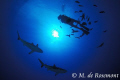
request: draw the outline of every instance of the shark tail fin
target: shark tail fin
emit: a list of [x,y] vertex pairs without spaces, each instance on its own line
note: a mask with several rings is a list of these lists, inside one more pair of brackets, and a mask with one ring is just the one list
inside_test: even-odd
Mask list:
[[20,36],[18,30],[17,32],[18,36],[18,40],[20,40]]
[[44,64],[38,57],[38,59],[41,64],[41,69],[44,65]]

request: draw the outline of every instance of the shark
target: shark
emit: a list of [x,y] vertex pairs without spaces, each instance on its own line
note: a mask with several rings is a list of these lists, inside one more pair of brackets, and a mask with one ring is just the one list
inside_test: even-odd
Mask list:
[[23,44],[24,45],[28,47],[28,48],[32,50],[28,53],[30,54],[34,52],[43,53],[43,50],[38,47],[38,43],[37,45],[35,45],[32,43],[30,43],[20,38],[20,36],[18,32],[17,30],[18,37],[18,41],[19,39]]
[[44,65],[46,69],[47,67],[47,70],[51,70],[51,71],[55,72],[55,76],[59,74],[60,73],[66,73],[68,71],[66,70],[58,67],[57,68],[55,64],[52,66],[48,66],[50,65],[44,64],[38,57],[38,59],[41,64],[41,69]]

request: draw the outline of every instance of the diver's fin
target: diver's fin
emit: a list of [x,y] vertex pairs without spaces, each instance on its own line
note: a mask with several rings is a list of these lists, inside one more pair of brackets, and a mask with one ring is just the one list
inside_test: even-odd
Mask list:
[[44,64],[38,57],[38,59],[41,64],[41,69],[44,65]]
[[31,52],[28,53],[30,54],[34,52],[35,51],[31,51]]
[[18,40],[20,40],[20,37],[18,31],[17,32],[18,36]]

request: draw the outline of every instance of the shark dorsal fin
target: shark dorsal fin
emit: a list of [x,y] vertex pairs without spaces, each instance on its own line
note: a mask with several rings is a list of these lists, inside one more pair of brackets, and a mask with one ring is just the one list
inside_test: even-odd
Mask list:
[[33,43],[30,44],[35,45]]
[[53,66],[54,67],[56,67],[55,63]]
[[38,47],[38,43],[36,46]]

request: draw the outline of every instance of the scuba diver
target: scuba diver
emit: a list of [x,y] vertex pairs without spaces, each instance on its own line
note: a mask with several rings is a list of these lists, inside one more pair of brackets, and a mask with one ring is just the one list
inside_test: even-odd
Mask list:
[[[80,25],[80,21],[73,19],[65,15],[59,15],[58,17],[58,21],[59,20],[63,23],[70,25],[70,26],[78,29],[82,31],[83,31],[83,34],[84,32],[87,36],[89,34],[88,30],[89,32],[89,29],[81,24]],[[79,28],[78,26],[73,24],[74,22],[78,24],[82,27],[84,28]],[[85,31],[85,29],[86,29],[86,30]]]

